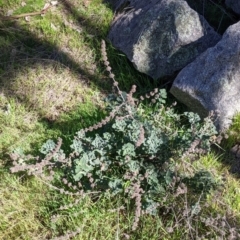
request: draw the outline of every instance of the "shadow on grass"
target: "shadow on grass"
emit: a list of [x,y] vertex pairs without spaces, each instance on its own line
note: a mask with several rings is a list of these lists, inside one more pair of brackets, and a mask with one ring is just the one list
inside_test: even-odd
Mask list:
[[75,135],[80,130],[91,126],[102,120],[106,114],[103,109],[97,108],[88,108],[88,106],[86,106],[82,105],[69,113],[63,114],[57,121],[51,122],[42,120],[47,123],[49,128],[60,133],[60,135],[58,135],[63,141],[62,149],[67,153],[70,153],[71,149],[70,150],[70,145],[71,145]]
[[[39,65],[43,69],[53,62],[61,65],[71,71],[79,74],[81,80],[88,84],[92,82],[98,87],[100,91],[105,91],[105,86],[103,82],[97,74],[93,74],[84,69],[66,53],[49,41],[43,39],[24,28],[16,21],[7,21],[3,20],[0,24],[0,91],[5,87],[6,83],[14,82],[17,77],[29,68]],[[60,133],[60,137],[64,137],[67,143],[72,139],[75,132],[85,126],[90,125],[99,120],[99,116],[103,114],[101,109],[88,110],[80,112],[81,108],[73,111],[64,117],[63,117],[57,122],[49,122],[46,118],[38,121],[47,127],[45,128]],[[12,90],[3,93],[7,96],[21,101],[22,105],[31,106],[31,104],[27,98],[22,99]],[[93,31],[97,31],[97,29],[94,30],[94,25],[89,25],[91,21],[85,20],[82,16],[81,21],[82,25],[87,24],[86,29],[90,29]],[[97,37],[92,43],[91,47],[100,52],[98,48],[100,45],[100,36]],[[7,152],[0,153],[1,157],[7,157]],[[33,143],[33,149],[36,149],[36,143]],[[103,36],[98,30],[97,35]],[[0,20],[5,18],[0,14]],[[69,4],[68,9],[71,8]]]
[[[76,21],[85,34],[81,34],[82,39],[95,53],[95,61],[102,73],[101,74],[88,71],[84,68],[69,54],[49,40],[42,37],[30,31],[26,26],[19,23],[18,20],[7,20],[0,11],[0,27],[0,92],[4,92],[4,95],[17,100],[28,109],[32,107],[33,104],[30,99],[13,90],[8,87],[18,79],[19,75],[25,75],[27,80],[28,69],[39,67],[39,71],[43,71],[51,65],[56,69],[59,65],[64,69],[68,69],[70,73],[77,73],[81,82],[88,85],[94,85],[103,93],[111,91],[111,80],[104,81],[101,77],[104,70],[100,62],[101,56],[100,51],[101,39],[106,37],[108,28],[105,26],[101,27],[96,21],[96,19],[87,17],[78,12],[72,3],[67,0],[63,0],[60,4],[61,11],[64,11],[65,15],[69,16]],[[44,125],[46,130],[50,129],[59,133],[62,138],[68,143],[75,133],[79,129],[90,125],[98,121],[103,114],[103,110],[99,109],[94,109],[92,113],[90,108],[86,110],[78,109],[74,109],[67,113],[57,121],[51,121],[47,118],[42,118],[39,122]],[[140,73],[135,70],[125,56],[120,53],[111,46],[108,46],[108,51],[110,62],[113,62],[113,68],[121,89],[129,91],[131,85],[135,83],[143,89],[150,89],[152,85],[151,79]],[[41,110],[38,105],[34,107],[34,111],[38,112]],[[33,149],[36,149],[36,144],[39,145],[39,143],[33,143]],[[89,39],[88,35],[95,36]],[[50,79],[55,76],[49,76]]]
[[[140,91],[145,91],[153,88],[162,84],[161,80],[160,82],[155,81],[150,77],[136,70],[131,62],[127,58],[124,54],[116,49],[109,43],[107,47],[107,51],[110,64],[113,69],[114,73],[116,76],[116,80],[119,81],[120,87],[125,91],[129,91],[132,84],[136,84],[139,88]],[[93,42],[92,47],[96,49],[97,55],[97,60],[100,61],[101,59],[101,39],[107,40],[108,29],[100,30],[96,23],[96,19],[87,19],[80,15],[75,9],[72,3],[68,0],[63,0],[62,3],[70,15],[74,16],[77,21],[79,25],[83,27],[88,34],[93,34],[98,38]],[[113,6],[111,1],[106,0],[102,2],[114,11]]]
[[[103,86],[95,75],[88,72],[84,69],[80,67],[78,63],[73,60],[69,54],[65,53],[58,47],[51,43],[46,40],[44,40],[23,28],[16,22],[12,23],[8,23],[9,26],[0,26],[0,36],[8,40],[8,46],[0,46],[1,52],[1,56],[0,71],[3,75],[5,70],[9,69],[9,67],[13,68],[12,76],[8,75],[8,79],[14,79],[19,73],[14,71],[16,66],[26,68],[37,63],[43,64],[49,64],[48,60],[51,61],[57,62],[73,71],[74,71],[80,74],[89,81],[93,81],[101,90]],[[4,16],[0,15],[0,19]],[[21,71],[21,68],[18,70]]]
[[[41,39],[40,37],[25,29],[18,24],[17,20],[12,22],[8,21],[2,21],[0,28],[0,36],[8,40],[8,46],[0,45],[1,54],[0,73],[4,74],[5,70],[12,68],[12,76],[8,74],[8,79],[14,79],[18,74],[16,66],[22,68],[30,66],[37,63],[44,65],[52,61],[59,63],[73,71],[78,73],[83,76],[83,80],[90,84],[93,83],[97,86],[100,91],[104,91],[109,90],[109,84],[101,80],[97,74],[94,74],[84,69],[68,54],[58,47],[57,47],[49,41]],[[105,39],[107,35],[107,29],[103,27],[99,27],[96,23],[96,19],[91,19],[80,14],[69,0],[63,0],[61,3],[67,15],[72,17],[85,32],[85,42],[89,44],[96,54],[96,62],[99,62],[101,58],[100,48],[101,44],[101,39]],[[116,60],[112,62],[117,75],[117,72],[126,72],[123,77],[122,86],[125,82],[126,85],[132,84],[134,81],[138,81],[141,77],[140,84],[146,85],[146,80],[151,82],[151,79],[144,75],[139,73],[133,68],[131,63],[121,53],[110,47],[111,60]],[[0,14],[0,20],[6,18]],[[137,79],[136,80],[131,77],[135,75]],[[104,71],[101,65],[100,68]],[[91,39],[88,38],[92,35]]]
[[187,0],[188,4],[192,8],[200,14],[203,15],[208,22],[214,29],[217,32],[222,35],[229,26],[235,23],[239,20],[239,16],[230,9],[226,9],[225,2],[224,0],[213,0],[209,1],[195,0]]

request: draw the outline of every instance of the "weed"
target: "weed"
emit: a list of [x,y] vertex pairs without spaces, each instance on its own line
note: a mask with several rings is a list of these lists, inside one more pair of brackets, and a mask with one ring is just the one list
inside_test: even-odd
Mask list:
[[[187,158],[206,153],[210,148],[212,137],[217,134],[213,122],[207,117],[202,125],[199,117],[192,113],[184,113],[184,117],[188,119],[189,125],[180,129],[177,123],[181,117],[172,110],[173,106],[167,109],[164,105],[166,96],[165,90],[155,89],[148,94],[139,98],[143,100],[150,99],[153,111],[145,118],[141,102],[132,95],[137,91],[134,84],[129,93],[121,92],[107,58],[105,42],[103,40],[102,45],[103,60],[117,94],[111,94],[107,99],[106,111],[110,113],[101,121],[91,126],[78,131],[71,145],[72,152],[67,156],[61,148],[62,142],[60,138],[56,145],[53,140],[48,140],[42,147],[40,151],[43,155],[42,159],[38,157],[26,156],[18,152],[12,154],[13,163],[12,172],[26,171],[30,174],[41,178],[56,190],[65,195],[83,197],[86,193],[97,197],[107,191],[113,196],[124,195],[126,199],[132,199],[135,205],[135,214],[132,226],[132,232],[138,228],[140,217],[144,214],[157,214],[160,204],[167,195],[177,197],[190,191],[195,194],[199,192],[203,197],[215,187],[216,183],[208,172],[204,171],[195,172],[193,168],[190,174],[180,170],[179,166],[183,164],[181,157]],[[192,216],[198,215],[201,209],[197,204],[191,211]],[[70,206],[64,206],[59,209],[66,209]],[[174,122],[174,129],[173,129],[170,122]],[[190,211],[188,206],[186,211]],[[79,202],[78,198],[75,203]],[[194,233],[190,231],[190,235]]]

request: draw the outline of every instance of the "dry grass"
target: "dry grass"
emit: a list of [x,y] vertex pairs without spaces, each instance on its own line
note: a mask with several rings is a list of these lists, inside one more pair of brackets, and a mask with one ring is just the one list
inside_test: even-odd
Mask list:
[[[41,212],[45,211],[43,203],[46,201],[46,197],[48,193],[47,187],[36,179],[34,179],[31,181],[27,180],[22,184],[21,178],[16,176],[11,176],[5,173],[6,174],[1,174],[1,187],[0,196],[1,200],[0,217],[0,231],[1,233],[0,238],[5,240],[16,239],[45,239],[49,235],[48,230],[44,225],[44,216],[41,216]],[[5,186],[2,185],[4,182]]]
[[[14,69],[16,75],[14,79],[12,72],[11,73],[11,81],[9,81],[8,72],[4,72],[4,76],[1,76],[0,80],[2,84],[2,88],[1,90],[4,95],[10,96],[18,99],[22,103],[24,103],[27,108],[38,113],[43,117],[51,120],[55,120],[60,115],[64,112],[71,111],[75,106],[84,101],[84,96],[87,91],[90,92],[86,86],[81,80],[81,76],[73,73],[67,68],[62,67],[61,65],[51,61],[45,61],[45,62],[33,64],[22,69],[23,65],[22,64],[21,69]],[[94,100],[94,95],[92,99]]]

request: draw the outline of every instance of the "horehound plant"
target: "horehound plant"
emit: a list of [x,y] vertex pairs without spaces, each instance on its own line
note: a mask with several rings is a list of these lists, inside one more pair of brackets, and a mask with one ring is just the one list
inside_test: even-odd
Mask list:
[[[13,165],[11,173],[25,171],[40,178],[47,184],[63,194],[75,196],[76,204],[86,195],[99,195],[109,191],[113,196],[119,194],[135,203],[135,215],[132,226],[133,231],[137,229],[140,218],[143,214],[157,214],[159,209],[167,202],[167,196],[178,196],[186,193],[187,188],[195,194],[198,189],[202,196],[213,188],[216,184],[209,173],[205,171],[196,172],[189,162],[187,169],[180,166],[186,162],[181,159],[182,155],[186,159],[195,157],[208,151],[217,134],[215,127],[210,117],[201,122],[199,116],[193,113],[176,114],[174,110],[175,103],[169,107],[165,106],[167,94],[164,89],[156,89],[138,99],[132,96],[137,91],[134,84],[129,93],[121,92],[107,58],[105,42],[102,41],[101,49],[103,61],[111,79],[116,93],[111,94],[106,99],[106,110],[109,114],[98,123],[77,132],[72,142],[70,154],[66,155],[61,148],[62,142],[60,138],[56,144],[52,139],[47,141],[40,150],[42,157],[27,156],[18,151],[12,152]],[[145,112],[143,101],[148,101],[152,111]],[[188,122],[185,126],[180,125],[182,118]],[[72,207],[72,204],[68,206],[62,206],[60,210]]]

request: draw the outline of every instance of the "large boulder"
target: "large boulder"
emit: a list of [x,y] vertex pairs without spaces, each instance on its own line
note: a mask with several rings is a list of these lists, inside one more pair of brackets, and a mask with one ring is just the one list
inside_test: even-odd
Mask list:
[[216,122],[217,127],[221,130],[224,130],[228,128],[235,113],[240,111],[240,21],[227,29],[223,36],[221,41],[213,47],[208,49],[180,72],[176,78],[170,91],[175,97],[201,116],[203,117],[207,116],[208,112],[213,110],[214,111],[219,112],[219,116]]
[[116,15],[111,27],[108,37],[114,46],[126,54],[128,58],[134,65],[136,69],[156,79],[170,75],[184,67],[208,48],[215,45],[221,38],[206,21],[202,16],[189,7],[186,1],[182,0],[131,0],[125,1],[123,0],[113,1],[116,11]]
[[226,0],[225,2],[226,6],[227,6],[232,9],[235,13],[240,14],[240,0]]

